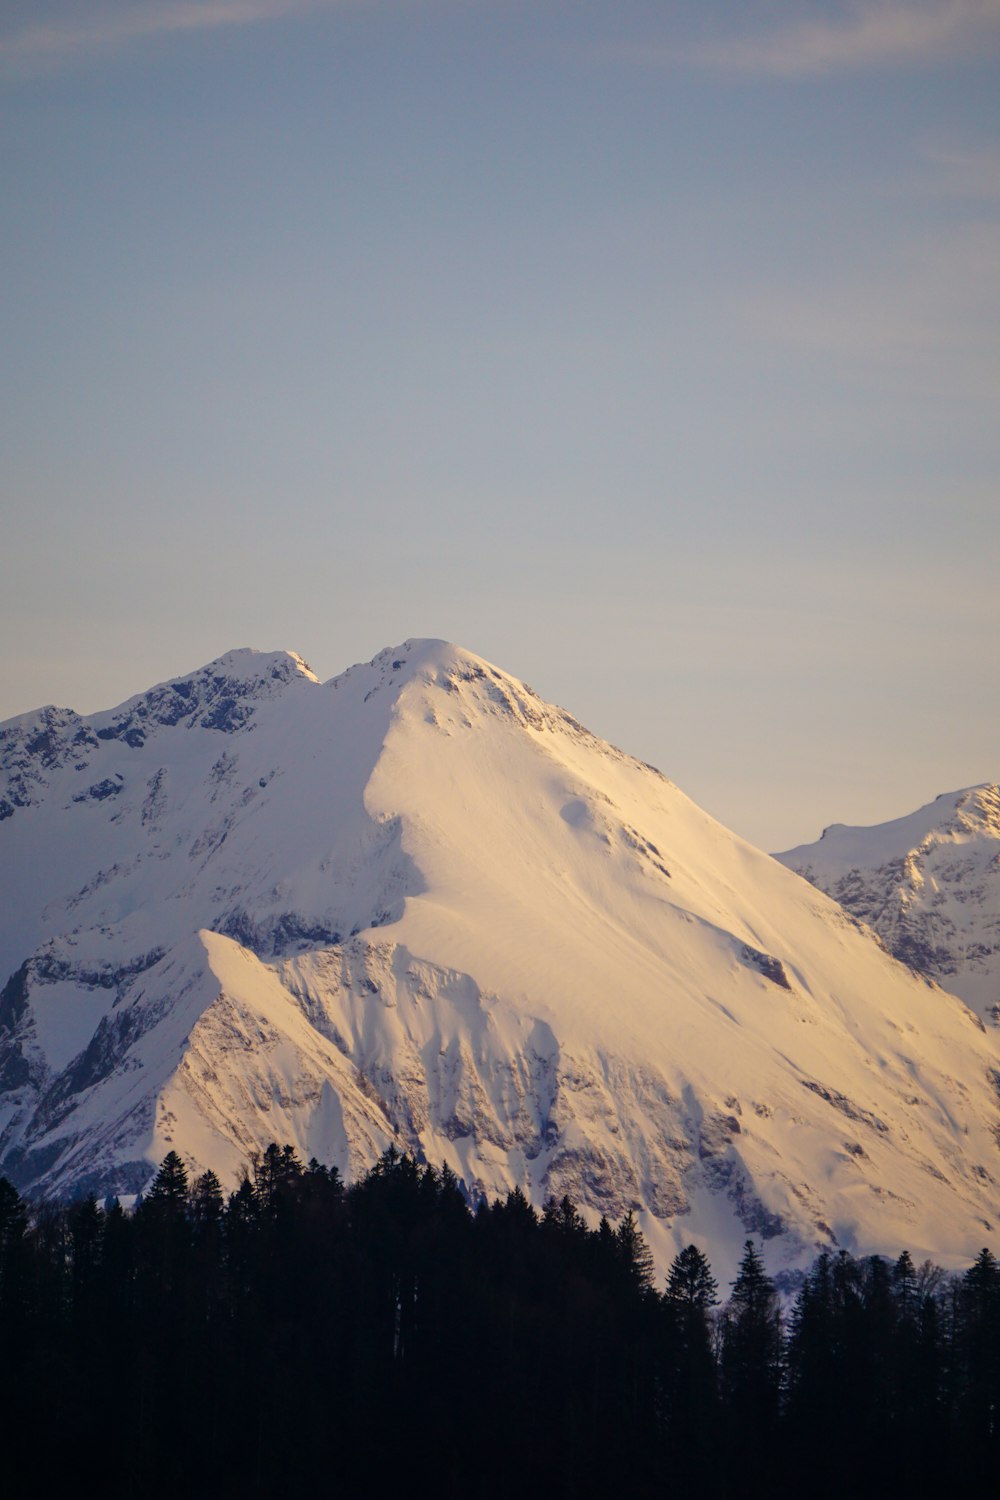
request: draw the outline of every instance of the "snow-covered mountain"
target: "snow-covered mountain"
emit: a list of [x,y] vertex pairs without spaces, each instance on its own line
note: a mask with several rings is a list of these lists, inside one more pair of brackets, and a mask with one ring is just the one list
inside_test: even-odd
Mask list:
[[904,968],[833,901],[713,821],[658,772],[600,741],[503,671],[444,642],[412,640],[321,685],[296,655],[239,651],[93,718],[50,707],[0,725],[0,969],[11,976],[0,1000],[0,1169],[32,1191],[138,1191],[169,1148],[233,1181],[248,1153],[276,1139],[355,1173],[391,1142],[451,1165],[473,1191],[493,1195],[519,1182],[536,1202],[567,1192],[593,1215],[618,1216],[634,1204],[660,1263],[680,1245],[700,1238],[725,1274],[748,1232],[767,1238],[773,1267],[801,1265],[822,1245],[967,1260],[1000,1220],[1000,1050],[966,1006]]
[[830,826],[816,843],[801,846],[775,856],[840,902],[850,913],[869,924],[896,957],[964,999],[979,1014],[993,1025],[1000,1023],[1000,786],[986,784],[938,796],[935,801],[907,816],[873,827]]

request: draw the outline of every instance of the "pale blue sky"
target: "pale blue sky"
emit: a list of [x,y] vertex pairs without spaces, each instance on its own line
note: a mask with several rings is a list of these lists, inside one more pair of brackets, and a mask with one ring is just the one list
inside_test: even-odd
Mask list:
[[406,635],[443,635],[497,662],[625,748],[656,764],[724,822],[771,849],[816,836],[825,822],[888,819],[944,790],[1000,775],[997,651],[1000,631],[1000,0],[707,3],[629,0],[8,0],[0,26],[0,434],[4,504],[0,717],[55,700],[89,712],[241,644],[298,649],[324,678]]

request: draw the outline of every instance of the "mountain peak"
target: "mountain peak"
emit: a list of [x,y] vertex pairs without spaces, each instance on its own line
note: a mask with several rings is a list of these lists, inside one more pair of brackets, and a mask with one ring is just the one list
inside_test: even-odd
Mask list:
[[298,654],[290,651],[263,652],[250,648],[237,648],[220,656],[194,672],[160,683],[115,708],[92,717],[90,721],[98,739],[119,739],[137,749],[157,727],[171,727],[180,724],[232,733],[248,725],[258,703],[272,699],[294,684],[317,684],[319,680]]
[[815,844],[801,846],[775,856],[842,904],[852,915],[870,924],[895,956],[957,994],[988,1022],[1000,1022],[1000,943],[996,940],[1000,907],[1000,786],[986,783],[946,793],[908,815],[866,828],[831,824]]
[[[259,705],[299,685],[317,685],[319,680],[297,653],[289,651],[262,652],[248,648],[233,649],[189,674],[162,682],[114,708],[88,717],[51,705],[0,723],[0,822],[45,797],[53,774],[67,770],[85,772],[101,742],[120,742],[132,750],[141,749],[150,736],[173,727],[209,729],[231,734],[250,726]],[[113,781],[105,777],[95,782],[95,796],[112,795]]]
[[314,683],[320,680],[298,653],[290,650],[264,651],[249,647],[233,648],[188,677],[193,678],[209,672],[225,673],[233,679],[249,682],[267,679],[291,680],[294,676],[300,676]]
[[397,646],[384,648],[371,661],[354,665],[326,685],[360,697],[365,704],[387,691],[398,711],[405,712],[404,704],[431,719],[443,711],[441,694],[448,695],[454,713],[460,704],[464,714],[471,714],[473,718],[505,716],[534,729],[568,728],[572,733],[585,733],[569,713],[542,702],[525,683],[468,650],[437,638],[411,638]]
[[455,675],[485,673],[511,681],[515,680],[472,652],[442,638],[408,638],[398,646],[388,646],[379,651],[370,661],[356,664],[331,680],[336,684],[361,673],[375,673],[382,681],[393,677],[401,684],[420,676],[426,681],[443,680]]
[[816,843],[804,845],[776,854],[776,858],[797,868],[817,858],[832,869],[834,863],[841,872],[855,865],[877,865],[900,859],[915,851],[929,840],[955,840],[978,830],[1000,836],[1000,787],[989,782],[941,794],[931,802],[904,816],[873,825],[851,825],[836,823],[827,826]]
[[55,711],[0,731],[0,868],[10,871],[0,913],[0,1093],[0,1170],[31,1191],[137,1192],[168,1149],[235,1182],[243,1156],[276,1138],[353,1176],[391,1143],[449,1165],[473,1194],[489,1198],[518,1186],[537,1204],[568,1194],[595,1220],[635,1209],[664,1268],[680,1246],[710,1236],[724,1262],[752,1233],[770,1238],[773,1265],[797,1266],[822,1245],[966,1257],[994,1212],[995,1041],[956,1000],[910,975],[828,900],[710,819],[659,774],[608,745],[485,659],[441,639],[410,638],[321,686],[295,654],[236,650],[91,720]]

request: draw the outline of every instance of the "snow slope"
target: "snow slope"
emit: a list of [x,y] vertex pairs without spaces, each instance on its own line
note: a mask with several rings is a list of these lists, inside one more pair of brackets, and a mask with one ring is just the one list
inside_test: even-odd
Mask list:
[[291,654],[237,652],[94,719],[48,708],[0,726],[0,963],[11,976],[0,1000],[0,1169],[34,1191],[138,1191],[168,1148],[234,1182],[247,1153],[277,1139],[355,1173],[391,1142],[452,1165],[473,1192],[496,1194],[519,1182],[536,1202],[568,1192],[591,1214],[617,1217],[634,1204],[660,1263],[692,1238],[708,1246],[725,1275],[748,1232],[764,1236],[773,1268],[801,1265],[823,1244],[967,1260],[990,1238],[1000,1214],[998,1046],[961,1002],[906,970],[833,901],[717,824],[661,775],[594,737],[510,676],[467,652],[438,641],[409,641],[323,685]]
[[991,1024],[1000,1023],[1000,786],[986,784],[943,795],[911,815],[872,827],[830,826],[817,842],[775,856],[838,900],[850,913],[870,924],[895,956],[958,995]]

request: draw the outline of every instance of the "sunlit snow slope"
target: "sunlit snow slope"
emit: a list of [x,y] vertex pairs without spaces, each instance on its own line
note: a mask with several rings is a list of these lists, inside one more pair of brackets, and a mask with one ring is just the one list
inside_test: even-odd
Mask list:
[[1000,786],[987,784],[945,794],[909,816],[871,827],[830,826],[815,844],[801,846],[775,856],[838,900],[850,912],[871,925],[894,955],[960,996],[991,1024],[1000,1023]]
[[410,641],[321,686],[296,656],[239,651],[93,719],[49,708],[0,726],[0,852],[4,884],[0,962],[9,979],[0,1004],[0,1169],[33,1191],[138,1191],[169,1148],[233,1181],[249,1151],[276,1139],[355,1173],[391,1142],[453,1166],[473,1193],[498,1193],[519,1182],[536,1202],[567,1192],[593,1215],[616,1217],[635,1204],[661,1264],[677,1245],[700,1239],[725,1272],[748,1232],[766,1237],[773,1267],[800,1265],[824,1244],[967,1259],[989,1240],[1000,1216],[997,1043],[961,1003],[897,963],[833,901],[711,820],[657,772],[599,741],[517,681],[467,652],[437,641]]

